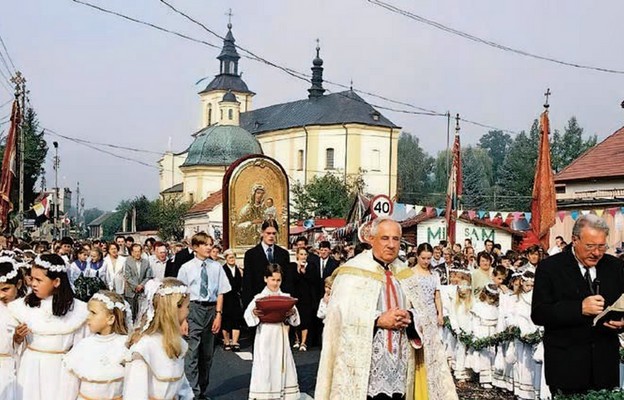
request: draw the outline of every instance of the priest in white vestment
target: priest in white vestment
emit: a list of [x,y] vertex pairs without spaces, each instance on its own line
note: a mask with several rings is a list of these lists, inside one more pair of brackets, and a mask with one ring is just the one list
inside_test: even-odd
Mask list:
[[401,239],[401,226],[389,218],[380,218],[372,221],[369,240],[372,246],[371,251],[365,251],[347,262],[335,271],[331,297],[328,304],[315,395],[316,400],[343,399],[363,400],[372,399],[414,399],[414,377],[415,349],[420,346],[420,328],[418,311],[414,307],[418,285],[411,270],[397,258]]

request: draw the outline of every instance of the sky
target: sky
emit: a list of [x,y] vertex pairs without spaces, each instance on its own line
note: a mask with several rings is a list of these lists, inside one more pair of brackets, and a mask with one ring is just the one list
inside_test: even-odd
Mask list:
[[[50,134],[47,173],[48,188],[54,185],[52,140],[59,141],[59,185],[74,189],[79,181],[86,208],[114,209],[121,200],[145,194],[149,199],[158,197],[158,153],[168,150],[183,151],[191,142],[191,134],[200,128],[199,92],[219,70],[217,59],[223,41],[173,12],[158,0],[92,0],[96,4],[215,44],[217,49],[189,41],[88,8],[70,0],[25,0],[4,2],[0,16],[0,33],[17,68],[25,74],[32,104],[42,126],[65,136],[142,150],[137,152],[100,147],[133,161],[118,158]],[[238,45],[274,63],[309,74],[318,37],[324,62],[324,78],[392,99],[443,113],[460,114],[463,118],[514,132],[528,129],[543,109],[545,89],[551,88],[551,127],[561,130],[572,115],[586,131],[602,140],[624,124],[624,112],[619,105],[624,99],[624,75],[573,68],[530,58],[476,43],[391,12],[365,0],[267,1],[233,0],[228,1],[170,0],[173,4],[222,36],[227,32],[227,10],[232,9],[233,32]],[[603,0],[597,8],[594,3],[575,0],[505,2],[490,0],[475,2],[443,0],[430,1],[384,0],[402,9],[457,29],[513,48],[574,63],[624,70],[620,28],[624,2]],[[253,108],[306,98],[310,84],[265,64],[243,57],[238,64],[246,83],[255,94]],[[422,147],[432,156],[446,147],[447,118],[380,110],[382,114],[419,139]],[[489,129],[461,123],[462,145],[475,144]],[[407,110],[414,109],[362,94],[371,104]],[[11,99],[9,93],[0,86],[0,105]],[[7,106],[0,108],[0,121],[11,112]],[[333,92],[345,90],[326,83],[325,87]]]

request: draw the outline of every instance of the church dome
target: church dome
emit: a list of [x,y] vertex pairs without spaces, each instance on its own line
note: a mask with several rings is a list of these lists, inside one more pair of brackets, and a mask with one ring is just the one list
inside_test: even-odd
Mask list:
[[239,126],[231,125],[212,125],[200,131],[196,136],[194,141],[189,148],[187,158],[181,167],[198,166],[228,166],[241,157],[252,154],[263,154],[260,144],[253,135]]

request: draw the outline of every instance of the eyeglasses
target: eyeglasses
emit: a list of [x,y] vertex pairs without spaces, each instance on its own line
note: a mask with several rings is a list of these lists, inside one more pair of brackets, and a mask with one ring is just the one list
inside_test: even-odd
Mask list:
[[265,231],[265,234],[270,235],[275,235],[278,233],[276,232]]
[[603,252],[609,249],[609,246],[605,244],[583,244],[584,248],[589,251],[593,251],[598,250],[602,252]]

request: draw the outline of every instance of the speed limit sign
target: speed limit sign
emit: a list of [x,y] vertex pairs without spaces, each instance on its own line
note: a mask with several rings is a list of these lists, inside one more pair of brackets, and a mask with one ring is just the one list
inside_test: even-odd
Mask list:
[[384,217],[392,215],[393,211],[393,204],[390,198],[386,195],[376,195],[372,200],[370,204],[370,210],[372,214],[375,218]]

